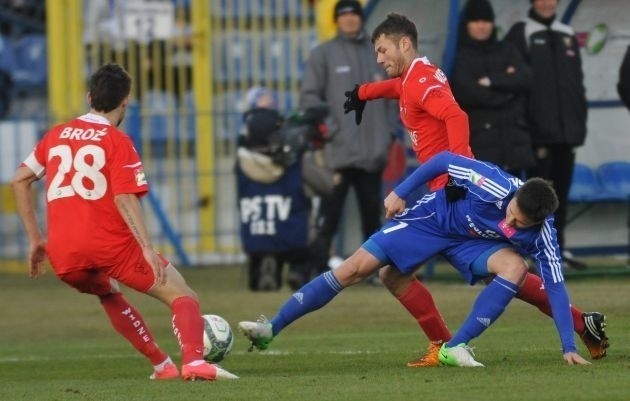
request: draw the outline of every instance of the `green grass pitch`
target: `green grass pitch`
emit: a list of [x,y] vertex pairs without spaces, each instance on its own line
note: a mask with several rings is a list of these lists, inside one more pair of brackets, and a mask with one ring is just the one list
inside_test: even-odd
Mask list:
[[[551,319],[518,300],[513,301],[499,321],[471,344],[475,348],[476,356],[487,368],[463,369],[442,367],[417,369],[405,368],[405,362],[416,357],[428,345],[417,325],[384,288],[361,285],[346,290],[328,305],[296,322],[277,337],[268,351],[247,353],[248,342],[237,332],[233,351],[221,365],[240,376],[241,380],[214,382],[153,382],[148,379],[151,366],[111,328],[96,298],[80,294],[61,283],[50,273],[37,280],[29,280],[25,274],[0,274],[0,400],[56,401],[159,400],[298,400],[449,400],[550,400],[630,400],[630,278],[567,280],[572,302],[584,309],[606,312],[611,343],[607,357],[588,366],[567,366],[562,359],[558,337]],[[189,283],[199,294],[203,312],[222,315],[235,327],[239,320],[252,320],[262,313],[271,317],[290,294],[287,289],[270,293],[253,293],[246,290],[244,272],[239,268],[182,269]],[[451,329],[455,330],[466,315],[479,289],[459,282],[428,282],[429,287]],[[171,331],[169,310],[157,300],[123,289],[128,298],[142,313],[160,345],[179,361],[177,346]],[[576,336],[582,355],[588,355]]]

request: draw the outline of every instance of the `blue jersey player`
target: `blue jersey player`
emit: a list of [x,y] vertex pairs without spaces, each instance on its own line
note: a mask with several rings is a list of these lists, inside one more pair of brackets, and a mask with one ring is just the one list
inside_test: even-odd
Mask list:
[[[473,358],[468,342],[478,336],[498,318],[518,290],[518,286],[527,272],[525,267],[505,266],[487,262],[498,249],[509,248],[530,256],[535,260],[548,294],[555,324],[560,336],[564,360],[570,364],[589,364],[576,351],[569,301],[562,274],[561,259],[553,225],[553,214],[559,203],[552,186],[542,179],[533,178],[524,183],[493,165],[448,152],[442,152],[423,164],[385,199],[386,216],[392,219],[368,240],[336,270],[324,273],[302,287],[283,305],[276,316],[269,322],[263,317],[257,322],[239,322],[239,328],[252,342],[252,346],[262,350],[267,348],[274,336],[296,319],[325,305],[344,288],[359,282],[384,265],[392,265],[404,274],[411,273],[427,260],[438,254],[446,258],[470,284],[494,274],[493,279],[479,294],[468,317],[458,332],[440,349],[439,358],[444,365],[472,367],[482,365]],[[457,185],[467,188],[466,198],[456,202],[449,202],[443,189],[430,193],[406,209],[405,199],[420,185],[444,173],[450,173]]]

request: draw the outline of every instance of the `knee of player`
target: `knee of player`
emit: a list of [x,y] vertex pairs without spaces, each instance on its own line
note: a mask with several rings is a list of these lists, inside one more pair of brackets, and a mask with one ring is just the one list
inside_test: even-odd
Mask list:
[[359,263],[357,261],[350,258],[345,261],[336,269],[334,273],[336,277],[344,288],[362,281],[371,275],[373,271],[365,268]]
[[364,278],[357,264],[350,262],[346,260],[334,271],[334,275],[343,287],[347,287],[363,280]]
[[516,284],[520,284],[524,278],[528,271],[529,267],[525,260],[521,257],[514,257],[512,258],[507,258],[497,261],[489,266],[489,271],[502,277]]
[[389,265],[382,267],[379,271],[379,278],[381,282],[390,292],[394,292],[398,286],[400,281],[400,274],[397,269]]

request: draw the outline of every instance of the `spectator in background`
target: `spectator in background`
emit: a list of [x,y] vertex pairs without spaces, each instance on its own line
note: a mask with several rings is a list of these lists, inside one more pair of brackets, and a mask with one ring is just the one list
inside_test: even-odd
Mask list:
[[539,176],[551,181],[558,196],[560,204],[555,214],[555,222],[558,233],[558,242],[562,250],[563,259],[567,266],[576,269],[583,269],[587,267],[584,263],[577,261],[565,247],[565,232],[569,192],[575,160],[575,149],[584,144],[586,134],[587,106],[579,45],[572,28],[556,19],[558,0],[530,0],[532,5],[526,18],[511,27],[505,38],[516,46],[530,66],[532,77],[527,110],[528,122],[536,159],[536,167],[529,172],[529,176]]
[[381,177],[386,164],[388,149],[392,141],[397,108],[395,102],[383,100],[371,102],[367,105],[363,124],[358,127],[351,115],[344,115],[343,106],[345,99],[343,91],[350,84],[381,80],[385,78],[385,71],[376,63],[373,46],[363,26],[363,10],[360,2],[353,0],[341,0],[336,3],[333,16],[338,30],[337,36],[313,49],[306,66],[300,93],[300,109],[305,110],[313,106],[327,105],[331,113],[328,123],[332,139],[324,148],[326,161],[334,172],[334,186],[332,195],[323,201],[314,253],[320,256],[313,261],[318,272],[325,271],[332,241],[337,232],[344,204],[350,187],[354,188],[360,214],[363,241],[381,227],[380,212],[382,206]]
[[628,46],[624,58],[620,67],[619,74],[619,80],[617,86],[617,90],[621,99],[627,108],[630,110],[630,46]]
[[277,110],[274,94],[265,87],[253,87],[247,92],[246,103],[247,110],[243,116],[245,127],[239,138],[236,169],[238,197],[241,221],[240,231],[243,247],[248,257],[249,289],[253,291],[278,290],[282,285],[282,272],[285,262],[289,265],[289,285],[296,290],[308,279],[310,267],[308,248],[313,236],[311,232],[311,198],[316,195],[327,196],[332,188],[332,175],[317,156],[318,150],[308,148],[316,135],[307,123],[288,128],[287,123]]
[[468,114],[470,127],[470,144],[475,157],[480,160],[492,162],[511,174],[524,179],[524,170],[535,166],[533,151],[525,117],[526,92],[530,83],[529,70],[522,57],[511,43],[498,41],[494,21],[495,16],[492,6],[488,0],[469,0],[463,8],[457,50],[451,82],[454,95],[461,107]]
[[0,68],[0,119],[5,118],[9,113],[11,106],[11,98],[13,83],[10,72]]

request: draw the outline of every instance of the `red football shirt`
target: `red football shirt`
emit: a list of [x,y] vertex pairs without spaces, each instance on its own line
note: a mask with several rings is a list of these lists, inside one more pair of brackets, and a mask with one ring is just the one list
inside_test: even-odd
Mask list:
[[[359,98],[363,100],[370,100],[380,98],[399,98],[400,116],[402,121],[408,132],[413,149],[420,163],[425,162],[438,153],[446,150],[469,157],[473,157],[469,144],[469,126],[467,114],[461,109],[455,100],[445,75],[439,68],[431,64],[426,57],[415,59],[407,70],[402,73],[400,77],[383,81],[368,83],[361,85],[359,91]],[[429,184],[429,188],[433,191],[443,187],[446,182],[446,175],[433,179]]]
[[130,138],[111,124],[104,117],[94,114],[86,114],[65,124],[54,127],[46,134],[23,163],[39,177],[45,176],[47,215],[47,255],[57,274],[88,267],[111,266],[121,261],[133,246],[138,246],[136,240],[120,214],[114,202],[114,196],[118,194],[135,194],[141,196],[147,193],[148,189],[141,161]]

